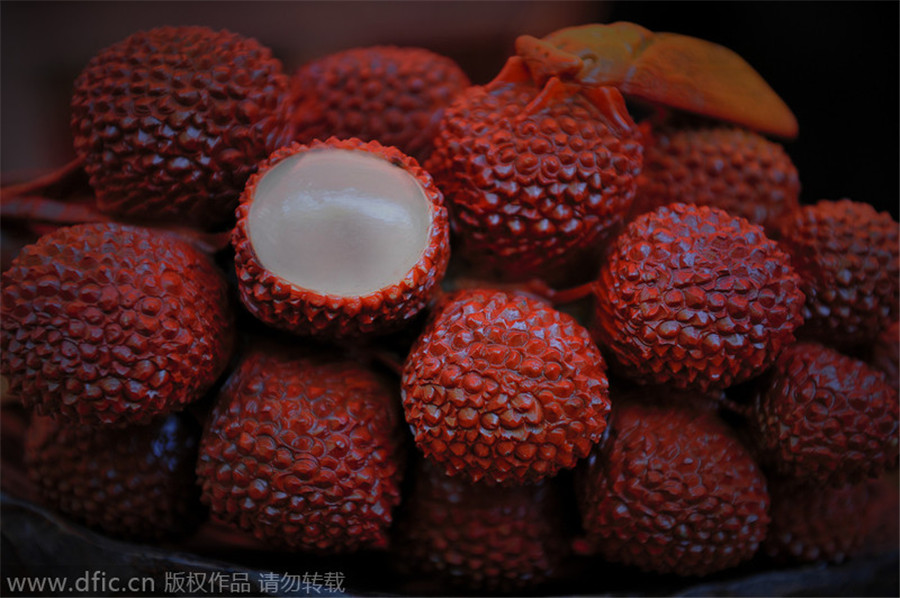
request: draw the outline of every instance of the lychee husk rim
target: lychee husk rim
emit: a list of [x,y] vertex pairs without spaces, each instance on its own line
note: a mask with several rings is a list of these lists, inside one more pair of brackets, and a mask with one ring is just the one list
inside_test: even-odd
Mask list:
[[[242,303],[257,318],[267,324],[298,335],[326,338],[351,338],[388,332],[397,328],[420,312],[437,290],[447,268],[450,253],[449,218],[442,194],[428,173],[414,159],[392,146],[385,146],[376,141],[364,142],[356,138],[342,139],[332,137],[326,140],[317,139],[308,144],[294,143],[275,150],[248,181],[236,210],[237,223],[232,234],[239,293]],[[262,263],[253,247],[249,232],[250,213],[257,188],[267,173],[287,158],[304,152],[331,149],[364,152],[404,170],[417,181],[432,211],[426,246],[419,258],[402,279],[395,283],[365,294],[349,297],[306,289],[269,271]]]

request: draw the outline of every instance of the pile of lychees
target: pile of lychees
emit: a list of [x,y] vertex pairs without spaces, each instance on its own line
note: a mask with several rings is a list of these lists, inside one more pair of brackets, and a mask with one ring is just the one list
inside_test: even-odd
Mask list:
[[[29,218],[42,220],[45,234],[22,250],[2,276],[2,374],[9,393],[33,414],[24,449],[29,474],[46,504],[110,535],[145,540],[180,538],[197,529],[206,513],[277,550],[339,555],[361,550],[391,550],[402,572],[480,591],[522,591],[553,580],[574,557],[621,563],[651,572],[700,577],[744,563],[759,553],[781,561],[839,561],[856,554],[879,525],[873,498],[898,465],[898,304],[900,293],[898,222],[867,204],[845,199],[801,205],[798,174],[783,146],[764,135],[792,139],[798,128],[791,112],[750,66],[725,48],[696,39],[618,23],[563,29],[542,39],[522,35],[507,63],[489,84],[475,86],[452,60],[423,49],[384,46],[352,49],[312,61],[290,77],[269,50],[250,38],[200,27],[165,27],[135,34],[92,58],[74,84],[71,122],[79,168],[88,178],[94,202],[67,223],[65,198],[36,200]],[[41,189],[24,185],[3,193],[20,208]],[[643,49],[625,58],[623,46]]]

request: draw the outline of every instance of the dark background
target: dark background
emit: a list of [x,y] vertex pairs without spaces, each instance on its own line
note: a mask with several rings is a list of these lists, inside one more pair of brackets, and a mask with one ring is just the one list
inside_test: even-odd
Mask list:
[[250,35],[269,45],[290,71],[311,58],[348,47],[386,43],[423,46],[452,57],[460,63],[476,83],[486,83],[501,67],[519,34],[543,35],[562,27],[592,22],[633,21],[655,31],[669,31],[700,37],[727,46],[745,58],[792,108],[801,126],[798,139],[784,144],[799,170],[803,202],[848,197],[891,211],[896,220],[900,198],[900,41],[900,2],[587,2],[583,1],[419,2],[19,2],[4,0],[0,5],[0,171],[8,176],[23,176],[64,163],[73,155],[68,128],[68,103],[73,79],[93,54],[133,32],[165,24],[202,24]]

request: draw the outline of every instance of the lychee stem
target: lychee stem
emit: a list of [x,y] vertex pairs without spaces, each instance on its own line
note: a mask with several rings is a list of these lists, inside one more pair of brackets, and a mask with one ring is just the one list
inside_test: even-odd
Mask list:
[[559,290],[548,289],[549,293],[545,296],[555,305],[562,305],[576,302],[592,295],[596,283],[593,281],[567,289]]
[[373,361],[385,367],[395,374],[399,377],[402,377],[404,365],[397,357],[383,350],[377,349],[372,349],[369,353]]
[[42,195],[42,192],[51,186],[63,183],[69,178],[81,172],[84,161],[80,158],[76,158],[63,166],[46,174],[26,182],[0,187],[0,198],[5,202],[24,195]]

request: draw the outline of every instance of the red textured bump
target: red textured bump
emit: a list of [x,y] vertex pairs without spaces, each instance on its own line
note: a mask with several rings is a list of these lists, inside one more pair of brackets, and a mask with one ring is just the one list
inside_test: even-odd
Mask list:
[[279,61],[258,41],[226,31],[217,32],[204,27],[163,27],[137,33],[95,55],[76,80],[71,105],[71,126],[77,155],[82,158],[102,212],[125,218],[171,222],[206,228],[230,226],[242,186],[261,160],[290,139],[292,129],[288,117],[288,80]]
[[409,352],[403,371],[402,405],[418,446],[430,460],[441,465],[448,474],[461,476],[468,480],[507,484],[531,483],[575,465],[578,459],[585,457],[604,432],[610,407],[604,361],[588,332],[570,316],[523,294],[478,289],[461,291],[448,297]]
[[898,391],[888,384],[884,374],[862,362],[815,343],[798,343],[783,352],[775,363],[763,391],[757,396],[753,418],[754,430],[763,456],[775,470],[787,476],[817,484],[841,484],[879,475],[885,471],[898,469],[898,446]]
[[9,382],[9,394],[40,413],[87,423],[119,425],[147,422],[160,415],[174,411],[203,396],[225,369],[233,347],[234,325],[226,281],[209,256],[178,236],[108,222],[61,228],[23,249],[2,277],[2,333],[0,341],[4,356],[0,370]]
[[293,78],[293,116],[296,128],[296,140],[302,143],[330,137],[372,140],[395,147],[421,161],[431,152],[434,134],[442,112],[460,92],[470,85],[468,77],[453,60],[422,48],[387,46],[374,46],[344,50],[312,61],[299,68]]
[[632,202],[642,159],[642,146],[637,128],[626,110],[622,96],[613,87],[590,90],[552,78],[544,85],[535,84],[521,59],[513,57],[498,77],[487,86],[474,86],[464,91],[444,113],[435,141],[435,150],[426,165],[447,199],[451,214],[453,231],[459,236],[459,253],[512,279],[546,274],[596,246],[622,222]]
[[[448,217],[442,195],[427,172],[414,160],[392,147],[386,147],[374,141],[364,142],[357,139],[341,140],[332,138],[326,141],[315,140],[309,145],[291,144],[273,153],[248,182],[237,211],[238,221],[231,241],[236,251],[235,262],[241,299],[248,310],[266,324],[297,334],[327,338],[356,337],[387,332],[401,327],[422,310],[438,288],[448,265],[450,249]],[[266,269],[255,253],[249,233],[249,217],[256,190],[266,174],[283,160],[300,153],[320,149],[338,149],[362,152],[386,161],[410,174],[418,183],[431,207],[431,224],[426,247],[419,259],[401,280],[380,290],[360,296],[348,297],[325,294],[297,286]]]
[[614,242],[595,286],[595,322],[593,330],[599,344],[609,350],[625,375],[642,384],[662,384],[705,391],[724,388],[761,374],[773,361],[780,351],[794,341],[794,330],[803,322],[800,314],[804,298],[800,288],[800,279],[791,266],[788,256],[755,225],[716,208],[675,203],[636,218]]
[[446,476],[437,468],[425,463],[417,472],[415,484],[393,537],[392,551],[401,571],[436,578],[441,583],[476,590],[509,592],[536,587],[560,573],[561,565],[568,554],[562,505],[557,489],[548,482],[535,486],[498,488]]
[[887,212],[878,212],[869,204],[843,199],[838,201],[823,200],[799,209],[783,225],[780,242],[790,254],[794,265],[803,278],[802,288],[807,297],[804,312],[805,325],[801,333],[810,338],[837,348],[868,344],[897,318],[900,301],[900,227]]
[[578,497],[583,526],[595,550],[607,560],[636,566],[646,571],[702,576],[732,567],[751,558],[767,534],[769,498],[765,479],[756,463],[731,430],[708,409],[684,406],[659,405],[633,400],[617,400],[610,423],[609,437],[593,452],[578,473]]
[[33,418],[25,437],[24,457],[28,472],[42,499],[48,506],[85,524],[117,537],[146,541],[172,539],[189,534],[199,523],[203,514],[194,472],[200,431],[198,426],[186,417],[174,414],[146,425],[123,428],[99,428],[65,422],[39,416]]
[[631,213],[634,217],[675,201],[717,207],[763,227],[769,236],[776,234],[779,220],[799,207],[800,184],[797,170],[783,146],[756,133],[736,127],[702,126],[698,127],[665,127],[654,132],[645,147],[644,165],[638,180],[638,187]]
[[870,501],[870,489],[868,481],[835,488],[825,488],[800,484],[792,480],[775,478],[771,483],[771,523],[769,533],[762,550],[770,557],[782,563],[830,562],[839,563],[861,552],[869,531],[866,520],[866,515]]
[[356,362],[333,356],[310,357],[286,347],[260,346],[247,353],[220,393],[203,435],[197,469],[202,488],[202,500],[217,518],[235,525],[275,548],[321,553],[344,553],[366,548],[386,548],[393,508],[399,503],[403,439],[397,394],[371,371]]
[[869,363],[886,374],[889,384],[895,388],[900,388],[900,321],[895,321],[878,336],[872,346],[869,358]]

